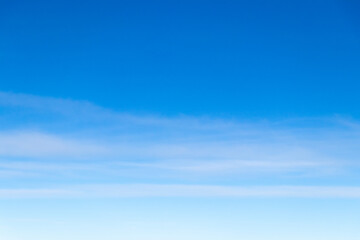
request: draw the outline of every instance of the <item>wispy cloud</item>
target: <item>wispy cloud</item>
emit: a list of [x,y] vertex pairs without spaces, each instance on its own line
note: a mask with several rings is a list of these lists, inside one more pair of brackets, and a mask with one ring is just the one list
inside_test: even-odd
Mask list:
[[0,189],[0,199],[19,198],[108,198],[141,197],[233,197],[237,198],[248,197],[271,197],[304,198],[360,198],[360,187],[308,186],[254,186],[248,187],[230,186],[208,185],[177,185],[155,184],[115,184],[109,185],[100,184],[96,185],[85,185],[71,186],[59,188],[18,189]]
[[[205,175],[222,174],[238,175],[272,173],[276,174],[298,172],[305,174],[334,173],[340,170],[345,171],[359,167],[360,137],[357,121],[339,118],[305,119],[274,121],[245,121],[214,118],[181,116],[174,117],[145,116],[122,113],[100,107],[85,101],[77,101],[0,92],[0,105],[7,109],[17,108],[16,113],[22,113],[21,117],[8,111],[4,111],[1,122],[9,122],[8,127],[0,132],[0,176],[44,174],[51,172],[55,175],[71,171],[74,176],[97,172],[97,178],[110,174],[136,174],[154,175],[189,174]],[[33,117],[35,110],[42,118]],[[11,126],[10,122],[18,122]]]
[[94,155],[106,154],[107,151],[105,146],[84,141],[79,141],[72,139],[68,139],[58,136],[37,132],[17,131],[15,132],[10,132],[0,133],[0,156],[14,157],[18,156],[19,157],[62,157],[66,156],[71,157],[84,157]]
[[78,101],[67,99],[63,99],[48,97],[42,97],[34,95],[5,92],[0,92],[0,106],[7,107],[11,107],[28,108],[40,111],[44,111],[48,113],[54,112],[54,113],[70,115],[78,114],[83,115],[92,114],[98,112],[102,112],[103,114],[110,111],[90,103],[86,101]]

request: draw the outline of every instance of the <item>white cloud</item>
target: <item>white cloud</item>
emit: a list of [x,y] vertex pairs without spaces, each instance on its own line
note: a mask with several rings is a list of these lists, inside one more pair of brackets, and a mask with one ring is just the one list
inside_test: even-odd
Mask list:
[[72,139],[68,139],[58,136],[35,132],[28,132],[12,132],[0,133],[0,156],[15,157],[62,157],[66,156],[74,158],[79,157],[83,157],[95,155],[103,155],[107,153],[106,147],[86,141],[79,141]]
[[360,187],[335,186],[252,186],[248,187],[230,186],[208,185],[188,185],[142,184],[100,184],[96,185],[81,185],[58,188],[30,189],[0,189],[0,199],[19,198],[113,198],[136,197],[230,197],[235,198],[254,197],[258,198],[267,197],[308,198],[360,198]]
[[[85,102],[0,92],[0,105],[10,108],[15,107],[32,111],[38,111],[45,116],[51,112],[65,117],[70,120],[77,119],[78,123],[67,122],[67,128],[56,122],[56,129],[47,127],[52,123],[54,116],[43,122],[31,128],[33,121],[39,121],[31,118],[31,113],[25,120],[21,119],[18,125],[0,131],[0,171],[14,176],[23,172],[27,174],[74,170],[75,174],[84,171],[120,172],[122,168],[140,169],[150,172],[155,168],[158,174],[173,171],[205,174],[233,173],[291,172],[300,171],[305,173],[332,172],[336,169],[358,167],[360,136],[356,122],[337,118],[333,120],[325,119],[315,120],[318,125],[302,124],[304,120],[269,122],[271,121],[243,122],[232,120],[182,116],[173,118],[135,115],[119,113]],[[11,122],[14,116],[4,114],[3,121]],[[88,123],[93,118],[97,118],[96,123]],[[60,121],[65,121],[62,117]]]
[[[20,132],[0,134],[0,155],[2,159],[0,163],[0,169],[14,170],[30,172],[76,170],[96,171],[109,169],[118,171],[121,167],[134,168],[143,168],[149,171],[153,169],[187,172],[216,173],[276,171],[285,172],[297,170],[306,170],[338,167],[347,164],[344,162],[340,163],[335,159],[330,158],[327,154],[310,147],[293,146],[286,143],[276,143],[276,144],[257,142],[251,144],[219,142],[172,142],[167,143],[157,139],[144,141],[126,142],[96,141],[96,139],[75,139],[41,133]],[[20,160],[26,157],[26,161]],[[71,163],[76,160],[76,164]]]

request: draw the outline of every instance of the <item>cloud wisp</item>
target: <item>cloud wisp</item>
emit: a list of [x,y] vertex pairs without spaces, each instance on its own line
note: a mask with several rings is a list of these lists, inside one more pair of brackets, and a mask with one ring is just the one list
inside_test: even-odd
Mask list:
[[293,198],[360,198],[360,187],[325,186],[249,186],[245,187],[235,186],[205,185],[198,185],[142,184],[99,184],[95,185],[81,185],[56,188],[10,189],[0,189],[0,199],[23,198],[116,198],[139,197],[223,197],[240,198],[253,197],[258,198],[269,197],[276,198],[280,197]]
[[[357,122],[340,118],[326,119],[270,121],[248,121],[230,120],[207,117],[190,117],[186,116],[170,117],[143,116],[121,113],[94,105],[88,102],[76,101],[0,92],[0,106],[5,109],[1,121],[6,122],[8,127],[0,131],[0,177],[7,177],[11,178],[56,175],[62,175],[70,173],[73,178],[94,176],[98,179],[109,176],[131,175],[135,178],[141,175],[156,178],[160,176],[205,177],[216,175],[223,176],[244,176],[253,175],[258,176],[264,174],[278,176],[299,173],[306,175],[336,174],[341,171],[343,175],[348,171],[359,168],[360,144],[360,133]],[[21,117],[11,111],[14,107]],[[38,117],[32,116],[35,111]]]

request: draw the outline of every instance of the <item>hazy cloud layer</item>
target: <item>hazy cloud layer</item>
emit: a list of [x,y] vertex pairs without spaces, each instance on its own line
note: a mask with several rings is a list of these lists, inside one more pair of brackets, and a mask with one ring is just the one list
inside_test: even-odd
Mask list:
[[233,180],[246,177],[267,175],[275,178],[286,176],[318,177],[336,175],[349,176],[352,171],[359,168],[360,144],[360,127],[356,121],[340,117],[309,119],[284,119],[280,121],[223,119],[208,117],[194,117],[186,116],[166,117],[121,113],[100,107],[86,101],[76,101],[0,92],[0,107],[2,114],[0,121],[4,124],[0,131],[0,178],[10,178],[15,185],[18,178],[31,178],[34,186],[43,178],[56,177],[59,184],[64,180],[73,179],[76,183],[77,179],[93,182],[121,177],[121,181],[139,181],[145,177],[148,181],[154,180],[177,179],[191,181],[195,179],[211,180],[211,176],[219,176],[218,181],[231,176]]

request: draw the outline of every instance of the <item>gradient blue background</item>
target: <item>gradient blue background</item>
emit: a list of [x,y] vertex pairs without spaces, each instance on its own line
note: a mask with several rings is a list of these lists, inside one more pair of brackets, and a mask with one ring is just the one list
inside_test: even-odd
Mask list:
[[[16,151],[16,141],[9,155],[1,145],[0,172],[0,240],[99,240],[156,240],[264,240],[359,240],[360,209],[359,198],[334,197],[330,198],[254,197],[247,198],[186,196],[180,197],[133,197],[62,199],[42,197],[8,199],[1,191],[5,189],[35,187],[56,187],[68,184],[125,183],[139,182],[162,184],[176,183],[231,186],[254,185],[359,186],[359,152],[360,82],[360,2],[353,0],[233,0],[146,0],[97,0],[58,0],[36,1],[0,0],[0,140],[4,142],[19,138],[19,149],[26,149],[24,156]],[[297,157],[298,149],[291,151],[293,146],[330,155],[341,168],[338,173],[331,164],[320,173],[321,164],[313,169],[277,169],[266,172],[266,167],[232,174],[205,175],[159,169],[134,170],[129,173],[117,166],[111,174],[71,169],[73,162],[82,163],[68,146],[66,140],[92,140],[102,140],[110,146],[117,133],[123,131],[122,125],[116,123],[119,113],[130,113],[139,116],[166,116],[155,120],[170,122],[170,126],[129,124],[135,134],[134,147],[142,137],[155,145],[182,139],[201,139],[207,154],[220,154],[206,142],[208,134],[215,143],[218,135],[229,141],[248,143],[249,139],[240,134],[231,135],[231,127],[218,126],[215,120],[215,130],[198,129],[177,116],[183,116],[243,120],[253,127],[258,125],[257,119],[275,120],[305,119],[305,124],[296,122],[294,128],[260,127],[253,137],[255,150],[265,148],[265,156],[277,134],[289,130],[290,134],[281,135],[279,145],[274,145],[277,154],[284,149],[284,158]],[[37,138],[53,137],[65,150],[64,157],[42,155],[43,145],[34,143],[36,149],[32,152],[32,130]],[[306,118],[323,118],[340,116],[353,120],[332,128],[320,121],[307,123]],[[84,100],[96,104],[86,113],[88,105],[71,100]],[[15,169],[14,176],[5,171],[7,164]],[[91,162],[100,165],[104,159],[96,156]],[[146,160],[135,154],[135,164]],[[116,153],[105,160],[124,157]],[[17,176],[16,167],[27,174]],[[107,110],[117,113],[108,119]],[[312,161],[318,156],[309,154]],[[38,164],[44,162],[44,170]]]

